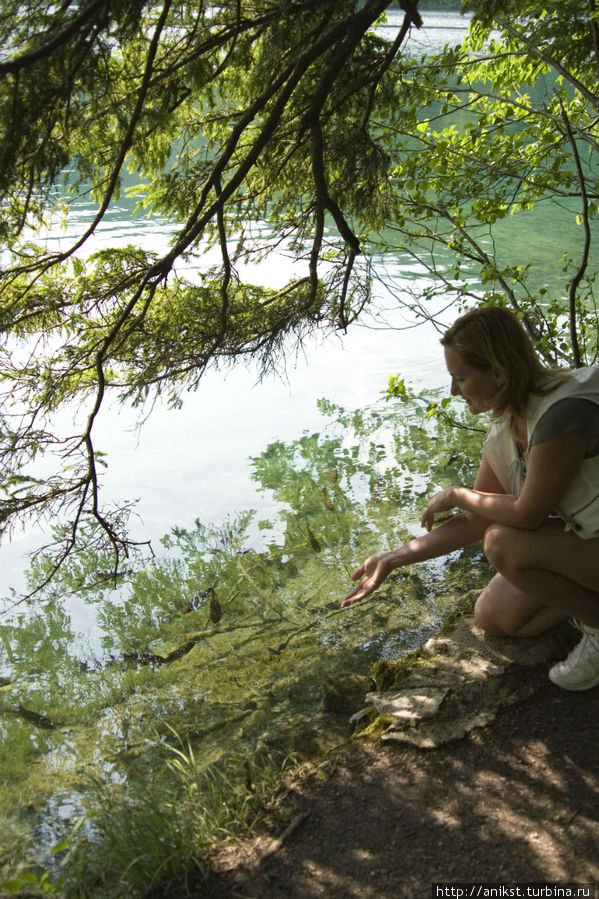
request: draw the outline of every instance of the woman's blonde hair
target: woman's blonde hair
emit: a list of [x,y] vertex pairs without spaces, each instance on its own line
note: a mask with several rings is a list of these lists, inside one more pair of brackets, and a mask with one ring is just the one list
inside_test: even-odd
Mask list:
[[479,307],[460,316],[445,333],[441,340],[442,346],[454,348],[469,366],[481,371],[493,371],[498,377],[499,385],[492,411],[492,418],[497,419],[507,417],[513,426],[516,419],[525,414],[531,393],[544,394],[549,393],[569,376],[568,371],[548,368],[541,363],[523,326],[514,314],[502,307]]

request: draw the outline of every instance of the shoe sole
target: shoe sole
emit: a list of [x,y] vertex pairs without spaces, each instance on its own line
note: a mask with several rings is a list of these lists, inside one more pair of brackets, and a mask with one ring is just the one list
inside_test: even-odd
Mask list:
[[589,683],[585,682],[581,685],[570,685],[560,682],[558,674],[557,678],[553,676],[551,670],[549,673],[549,678],[552,683],[561,688],[573,692],[583,691],[591,689],[599,685],[599,674]]

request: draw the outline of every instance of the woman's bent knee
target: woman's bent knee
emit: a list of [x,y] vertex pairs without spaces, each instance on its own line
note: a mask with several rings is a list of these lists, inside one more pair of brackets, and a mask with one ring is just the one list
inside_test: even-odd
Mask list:
[[565,617],[560,611],[547,607],[534,598],[511,585],[502,574],[498,573],[492,579],[477,599],[474,610],[475,621],[488,635],[496,637],[531,637],[547,631]]
[[489,526],[485,534],[484,543],[484,551],[487,558],[496,571],[504,571],[510,563],[513,563],[517,548],[518,534],[521,533],[517,529],[504,525],[494,523]]
[[497,606],[488,595],[488,590],[481,593],[476,602],[474,609],[474,618],[477,625],[486,633],[491,636],[502,637],[507,635],[505,631],[500,625],[497,619]]

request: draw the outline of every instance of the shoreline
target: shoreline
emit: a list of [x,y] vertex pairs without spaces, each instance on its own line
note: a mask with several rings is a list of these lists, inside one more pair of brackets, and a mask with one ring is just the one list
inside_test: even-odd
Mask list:
[[[555,687],[547,678],[548,665],[565,654],[578,637],[567,623],[540,637],[526,640],[485,638],[467,617],[451,631],[430,639],[409,661],[392,672],[390,662],[385,689],[368,695],[368,705],[377,715],[342,751],[320,765],[304,766],[303,773],[287,786],[276,809],[276,824],[256,829],[249,839],[216,855],[212,876],[191,895],[215,899],[309,899],[313,897],[371,899],[430,896],[432,883],[599,883],[599,755],[596,748],[596,723],[599,710],[599,689],[573,694]],[[152,895],[184,896],[173,892]]]

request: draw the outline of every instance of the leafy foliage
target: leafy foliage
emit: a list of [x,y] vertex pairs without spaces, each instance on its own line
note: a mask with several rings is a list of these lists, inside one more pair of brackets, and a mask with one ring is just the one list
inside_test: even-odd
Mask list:
[[[443,325],[445,311],[481,302],[508,304],[519,313],[546,361],[576,365],[597,359],[597,339],[592,244],[597,205],[598,20],[594,2],[465,2],[474,17],[465,42],[434,57],[414,58],[407,37],[422,22],[415,0],[399,4],[405,17],[392,44],[374,26],[392,5],[388,0],[203,2],[92,0],[83,6],[1,2],[0,9],[0,231],[5,247],[0,284],[2,419],[0,423],[0,520],[3,533],[24,516],[61,515],[69,524],[55,550],[53,574],[81,538],[88,518],[100,524],[117,570],[128,550],[127,508],[107,509],[100,503],[100,456],[94,442],[94,425],[108,394],[139,405],[161,394],[177,405],[184,391],[196,387],[206,369],[253,356],[265,371],[279,364],[289,346],[315,329],[347,328],[372,298],[372,255],[391,252],[415,262],[431,276],[396,301]],[[137,199],[139,214],[168,220],[172,236],[169,246],[93,248],[94,239],[108,211],[124,189]],[[534,216],[560,237],[571,232],[556,263],[562,281],[557,291],[509,246],[509,222],[512,215]],[[279,288],[252,284],[239,273],[247,262],[283,246],[295,264]],[[93,197],[98,213],[58,244],[43,237],[69,217],[69,206],[82,196]],[[57,427],[58,410],[77,410],[75,434]]]
[[[6,0],[0,13],[4,53],[0,66],[0,162],[1,230],[7,249],[0,287],[0,317],[6,337],[3,352],[4,405],[10,409],[3,435],[2,521],[5,530],[18,516],[68,511],[73,525],[54,558],[58,568],[81,534],[81,522],[90,515],[102,525],[118,561],[127,545],[125,516],[99,507],[98,458],[92,436],[94,423],[108,390],[133,403],[164,391],[177,404],[182,390],[196,385],[207,367],[248,355],[260,358],[264,370],[276,363],[290,334],[297,340],[313,328],[346,326],[369,297],[368,266],[355,264],[364,221],[379,214],[375,196],[387,159],[372,131],[368,111],[378,94],[392,94],[391,48],[371,30],[388,2],[291,3],[274,0],[244,4],[226,1],[210,5],[169,0],[161,4],[92,1],[79,8],[14,4]],[[108,249],[91,255],[85,250],[112,202],[118,199],[128,171],[137,174],[140,210],[172,221],[172,244],[154,255],[136,247]],[[304,272],[277,291],[242,282],[236,265],[263,248],[253,230],[257,221],[272,223],[274,241],[287,240],[295,257],[305,259]],[[31,238],[64,215],[71,199],[84,193],[96,199],[98,214],[64,250],[41,246]],[[51,416],[58,407],[84,403],[88,405],[76,435],[57,435]],[[221,261],[191,282],[177,267],[203,257],[214,246]],[[58,471],[41,483],[22,475],[23,469],[42,454]],[[325,237],[325,217],[333,222],[340,236]],[[420,18],[407,2],[406,23]],[[354,153],[346,153],[350,135]]]
[[[395,119],[390,122],[389,146],[393,175],[398,185],[392,238],[385,233],[383,247],[392,246],[416,258],[432,275],[430,285],[413,305],[427,317],[452,302],[459,307],[481,302],[507,304],[522,318],[542,357],[550,364],[578,365],[597,361],[597,322],[591,249],[598,200],[596,167],[597,121],[598,22],[593,2],[585,10],[575,3],[468,3],[463,5],[475,14],[464,45],[447,49],[435,59],[398,59],[394,67],[398,74]],[[551,272],[535,273],[527,259],[514,259],[509,242],[509,217],[531,215],[531,230],[539,228],[560,240],[566,252],[555,260],[565,274],[557,294]]]

